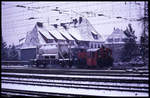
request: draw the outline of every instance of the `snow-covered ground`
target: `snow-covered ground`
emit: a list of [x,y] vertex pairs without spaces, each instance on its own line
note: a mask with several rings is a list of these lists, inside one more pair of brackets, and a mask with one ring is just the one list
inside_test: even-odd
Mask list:
[[[120,76],[122,77],[116,76],[99,76],[75,75],[69,75],[51,74],[44,74],[24,73],[2,72],[1,75],[2,75],[1,79],[2,79],[2,84],[1,82],[2,89],[23,90],[31,91],[46,92],[52,93],[67,94],[87,95],[92,96],[118,96],[116,97],[123,96],[138,96],[147,97],[149,96],[148,92],[141,92],[143,91],[147,91],[149,86],[148,84],[144,83],[126,83],[104,82],[97,82],[81,81],[67,80],[63,80],[63,76],[65,79],[66,77],[71,78],[88,78],[93,79],[91,78],[102,79],[111,79],[130,80],[139,80],[146,81],[150,79],[147,77],[134,77]],[[23,78],[10,77],[4,76],[3,75],[11,75],[30,76],[34,76],[51,77],[62,77],[62,80],[42,79]],[[80,69],[46,69],[50,71],[61,70],[72,71],[94,72],[94,70]],[[119,72],[117,73],[124,72],[125,72],[125,70],[95,70],[95,73],[100,71],[115,72]],[[128,91],[110,90],[112,89],[116,89],[125,90],[123,89],[130,90],[140,90],[140,92],[132,91],[133,92]],[[144,71],[140,69],[138,72],[147,72],[148,70]],[[44,69],[34,68],[34,70],[38,70],[39,71]],[[12,83],[4,83],[8,81],[9,82],[14,82]],[[92,89],[84,89],[89,87]],[[137,87],[141,87],[141,89],[139,88],[135,88]],[[27,68],[29,67],[24,67],[24,66],[22,67]],[[75,87],[79,87],[80,88],[75,88]],[[139,73],[135,73],[133,74],[137,74]],[[62,86],[66,86],[66,87],[62,87]],[[14,69],[13,66],[12,69]],[[141,67],[144,68],[146,67]],[[81,88],[84,87],[86,88]],[[94,89],[97,88],[99,89]]]
[[72,88],[55,87],[50,87],[40,86],[26,85],[10,84],[6,83],[2,83],[2,88],[13,89],[22,90],[35,91],[46,92],[55,93],[70,94],[86,95],[101,96],[148,96],[148,93],[142,93],[138,92],[140,93],[134,92],[136,93],[130,92],[121,91],[117,91],[109,90],[111,91],[103,90],[98,90],[88,89]]

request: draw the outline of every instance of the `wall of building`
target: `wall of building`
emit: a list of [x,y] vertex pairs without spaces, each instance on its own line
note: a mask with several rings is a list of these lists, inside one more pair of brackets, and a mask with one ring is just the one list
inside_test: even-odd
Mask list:
[[89,48],[100,48],[103,43],[104,42],[89,42]]
[[21,55],[20,58],[21,56],[21,60],[25,61],[29,61],[31,59],[35,59],[36,57],[36,48],[30,48],[26,49],[22,49],[20,50],[21,52],[20,51]]

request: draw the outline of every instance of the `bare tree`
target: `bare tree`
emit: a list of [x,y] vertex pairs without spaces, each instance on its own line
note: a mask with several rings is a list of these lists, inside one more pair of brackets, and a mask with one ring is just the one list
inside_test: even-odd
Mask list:
[[8,56],[8,50],[6,42],[3,41],[3,37],[2,39],[1,44],[1,59],[3,60],[7,60]]
[[137,38],[134,33],[135,32],[132,28],[131,24],[128,24],[128,26],[124,32],[127,37],[127,39],[124,46],[121,56],[121,60],[124,61],[129,61],[134,57],[136,56],[136,52],[137,48],[136,41],[135,39]]

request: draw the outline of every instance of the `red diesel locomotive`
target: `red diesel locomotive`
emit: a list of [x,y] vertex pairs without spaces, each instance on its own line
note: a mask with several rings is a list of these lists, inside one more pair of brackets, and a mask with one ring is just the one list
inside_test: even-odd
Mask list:
[[79,52],[78,53],[78,60],[80,65],[88,67],[100,67],[98,68],[112,66],[113,64],[112,50],[108,48],[105,48],[103,45],[102,48],[92,49],[83,50]]

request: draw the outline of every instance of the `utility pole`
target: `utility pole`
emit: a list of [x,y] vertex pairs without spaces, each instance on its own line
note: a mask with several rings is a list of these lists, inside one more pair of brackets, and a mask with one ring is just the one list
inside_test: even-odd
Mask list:
[[148,58],[148,55],[147,55],[149,51],[148,46],[148,34],[146,34],[146,31],[148,33],[148,2],[144,1],[144,11],[143,24],[144,27],[143,30],[141,37],[141,50],[142,58],[145,66],[148,62],[146,59]]

